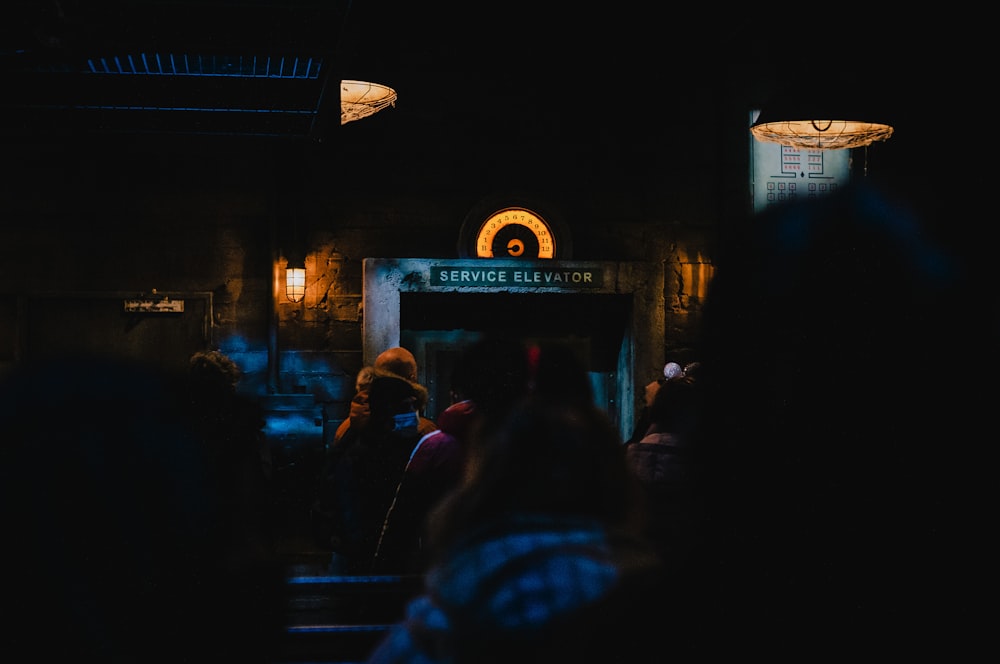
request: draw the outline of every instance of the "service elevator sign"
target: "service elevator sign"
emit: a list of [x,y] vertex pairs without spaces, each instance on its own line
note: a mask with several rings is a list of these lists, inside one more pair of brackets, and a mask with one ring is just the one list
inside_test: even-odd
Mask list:
[[481,267],[454,267],[430,266],[430,286],[462,287],[531,288],[603,288],[603,271],[598,268],[537,267],[528,265],[524,267],[488,266]]

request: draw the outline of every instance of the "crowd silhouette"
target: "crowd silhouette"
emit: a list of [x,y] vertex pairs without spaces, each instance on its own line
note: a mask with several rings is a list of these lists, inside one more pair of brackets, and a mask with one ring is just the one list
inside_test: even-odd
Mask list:
[[512,398],[505,409],[491,411],[468,440],[467,470],[459,486],[443,498],[431,514],[428,533],[430,553],[425,592],[411,602],[404,618],[373,652],[370,662],[497,662],[522,661],[631,662],[650,655],[648,636],[655,634],[645,608],[656,603],[660,561],[641,536],[637,521],[635,485],[625,465],[620,437],[606,413],[595,405],[588,376],[570,349],[554,345],[529,352],[526,389]]
[[492,420],[526,392],[529,380],[527,347],[520,339],[489,335],[461,351],[452,376],[450,393],[452,402],[437,418],[437,429],[421,438],[412,452],[401,478],[392,504],[387,512],[375,558],[374,572],[420,574],[425,572],[428,564],[427,531],[429,515],[439,502],[460,483],[465,472],[470,440],[484,423]]
[[[863,181],[824,197],[770,208],[740,224],[724,246],[706,307],[697,364],[654,389],[649,423],[636,442],[624,446],[593,414],[584,382],[542,351],[526,399],[470,440],[467,475],[432,515],[429,541],[435,546],[425,594],[413,601],[405,618],[373,654],[370,662],[595,661],[659,661],[668,656],[706,660],[751,656],[785,659],[858,653],[897,657],[969,655],[983,628],[983,617],[970,599],[983,581],[982,487],[973,442],[985,411],[976,372],[995,369],[996,322],[974,303],[984,293],[969,271],[905,204]],[[559,562],[560,570],[577,569],[588,542],[602,541],[606,559],[588,561],[607,575],[600,581],[547,577],[563,536],[581,526],[581,518],[601,533]],[[942,384],[927,362],[946,348],[975,354]],[[624,559],[611,553],[622,532],[630,533]],[[552,588],[580,603],[550,601]],[[535,535],[554,549],[534,552]],[[622,607],[645,606],[642,617]],[[672,448],[653,459],[656,445]]]

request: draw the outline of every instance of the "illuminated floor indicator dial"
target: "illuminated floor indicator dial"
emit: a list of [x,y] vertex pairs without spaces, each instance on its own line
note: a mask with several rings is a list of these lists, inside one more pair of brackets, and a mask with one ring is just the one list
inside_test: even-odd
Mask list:
[[555,238],[549,225],[535,213],[523,208],[506,208],[494,213],[481,224],[476,237],[476,256],[483,258],[531,258],[550,259],[555,257]]

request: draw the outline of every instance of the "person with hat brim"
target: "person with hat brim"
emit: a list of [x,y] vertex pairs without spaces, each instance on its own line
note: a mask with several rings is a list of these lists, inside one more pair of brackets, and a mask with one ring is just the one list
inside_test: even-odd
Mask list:
[[436,423],[420,414],[425,407],[428,399],[428,390],[417,382],[418,365],[413,354],[405,348],[396,346],[388,349],[377,356],[374,365],[363,367],[358,376],[355,394],[351,401],[349,417],[344,419],[338,426],[333,439],[333,447],[340,442],[354,423],[363,426],[366,422],[369,415],[368,398],[368,387],[374,376],[389,374],[399,376],[411,382],[418,395],[417,411],[418,415],[418,430],[423,434],[429,433],[437,428]]

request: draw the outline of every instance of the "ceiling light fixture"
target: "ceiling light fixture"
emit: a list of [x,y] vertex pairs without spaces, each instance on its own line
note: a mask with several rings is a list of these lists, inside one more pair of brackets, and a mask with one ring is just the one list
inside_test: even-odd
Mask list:
[[833,150],[865,147],[875,142],[886,141],[893,135],[894,128],[870,109],[873,105],[872,95],[861,92],[853,82],[845,78],[828,77],[801,82],[779,92],[761,111],[749,130],[757,140],[800,149]]
[[371,116],[389,106],[395,106],[397,95],[395,91],[391,88],[380,84],[354,80],[342,80],[340,97],[341,103],[341,125]]
[[769,120],[762,114],[756,123],[751,127],[751,131],[758,140],[801,149],[832,150],[865,147],[876,141],[884,141],[891,137],[894,131],[893,127],[885,123],[856,120],[814,119],[799,119]]

